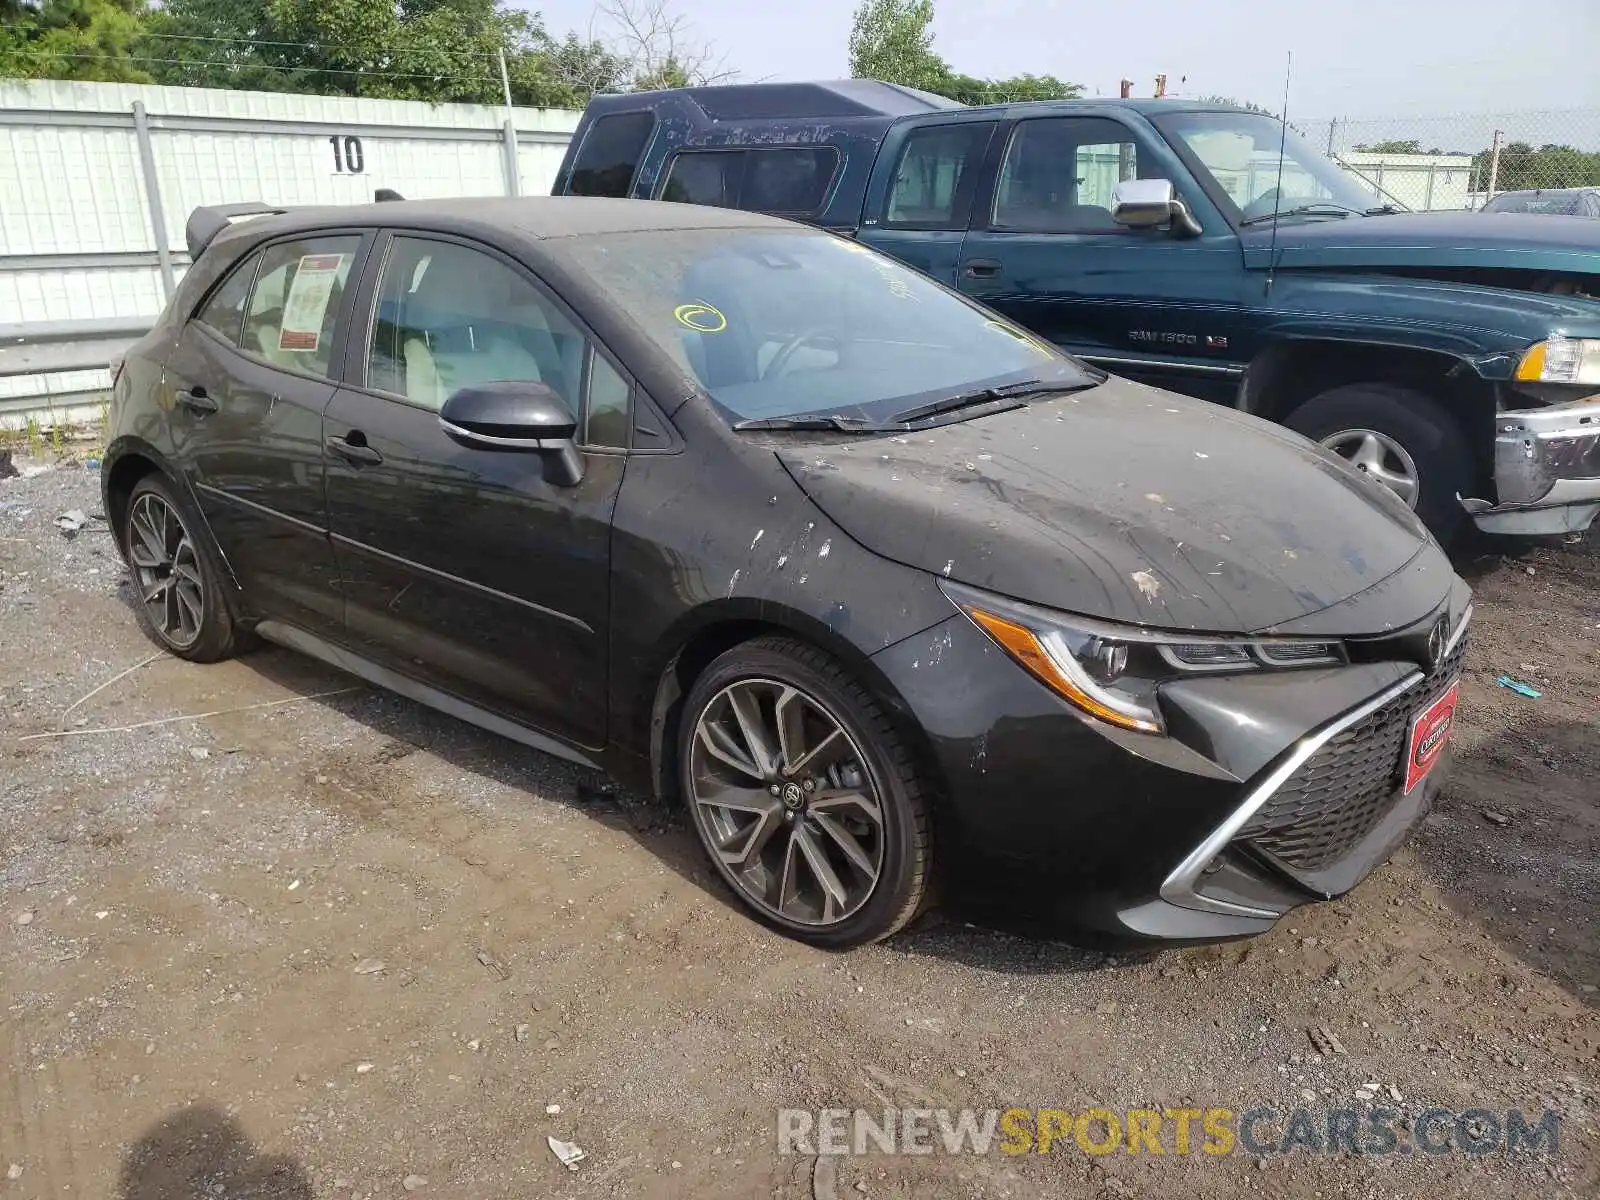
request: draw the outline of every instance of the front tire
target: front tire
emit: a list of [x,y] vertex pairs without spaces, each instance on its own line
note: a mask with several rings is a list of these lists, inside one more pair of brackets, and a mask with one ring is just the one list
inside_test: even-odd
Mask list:
[[1398,493],[1442,544],[1449,545],[1463,532],[1467,515],[1456,497],[1472,494],[1475,474],[1474,461],[1460,424],[1430,397],[1412,389],[1390,384],[1364,383],[1335,388],[1320,394],[1289,414],[1284,424],[1335,452]]
[[769,635],[736,647],[717,658],[696,681],[685,703],[678,737],[682,788],[696,832],[719,874],[758,918],[789,935],[822,947],[846,948],[880,940],[900,930],[916,915],[926,896],[932,869],[930,824],[925,793],[909,748],[874,697],[841,665],[816,648],[792,638]]
[[197,662],[214,662],[231,657],[240,648],[241,636],[226,598],[222,576],[200,524],[167,481],[153,473],[139,480],[131,491],[117,536],[135,588],[135,611],[148,637],[173,655]]

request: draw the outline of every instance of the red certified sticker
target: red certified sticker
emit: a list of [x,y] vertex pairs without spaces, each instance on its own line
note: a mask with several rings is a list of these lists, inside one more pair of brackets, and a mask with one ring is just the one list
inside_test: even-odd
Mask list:
[[1459,695],[1459,681],[1455,681],[1443,695],[1415,718],[1411,725],[1407,748],[1405,793],[1409,794],[1427,775],[1441,755],[1452,728]]

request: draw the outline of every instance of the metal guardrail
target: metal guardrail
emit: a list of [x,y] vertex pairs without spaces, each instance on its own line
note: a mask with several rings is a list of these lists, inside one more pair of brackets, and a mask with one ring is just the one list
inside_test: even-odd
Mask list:
[[[0,378],[83,370],[106,369],[154,325],[154,318],[112,318],[0,324]],[[31,406],[43,408],[36,398],[28,398]]]

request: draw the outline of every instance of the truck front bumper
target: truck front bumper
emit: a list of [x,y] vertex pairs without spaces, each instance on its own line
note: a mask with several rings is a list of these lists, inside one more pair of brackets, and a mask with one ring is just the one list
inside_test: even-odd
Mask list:
[[1496,416],[1494,479],[1499,503],[1464,497],[1461,501],[1480,529],[1488,533],[1530,535],[1576,532],[1586,530],[1600,512],[1600,398],[1599,394],[1578,401],[1542,408],[1505,411]]

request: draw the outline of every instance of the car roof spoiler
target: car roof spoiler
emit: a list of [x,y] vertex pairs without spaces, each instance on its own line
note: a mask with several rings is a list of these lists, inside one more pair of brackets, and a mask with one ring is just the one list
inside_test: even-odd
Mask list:
[[283,214],[291,210],[285,207],[269,205],[261,202],[246,202],[226,205],[200,206],[192,211],[186,225],[186,243],[191,263],[197,262],[204,250],[221,231],[240,220],[259,216]]

